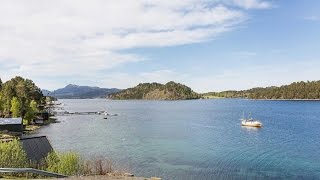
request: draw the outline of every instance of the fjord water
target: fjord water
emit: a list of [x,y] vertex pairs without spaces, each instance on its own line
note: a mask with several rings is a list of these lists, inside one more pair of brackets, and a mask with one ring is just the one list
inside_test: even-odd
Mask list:
[[[71,150],[80,152],[84,157],[103,156],[108,157],[138,176],[157,176],[166,179],[297,179],[320,179],[320,101],[262,101],[239,99],[193,100],[187,101],[116,101],[101,99],[92,100],[59,100],[65,104],[64,109],[71,112],[80,111],[99,111],[106,110],[111,114],[119,114],[104,120],[102,115],[79,115],[58,117],[61,123],[52,124],[39,130],[39,134],[48,136],[55,150],[62,151],[67,151]],[[264,128],[253,128],[241,127],[239,119],[243,112],[251,112],[253,117],[262,120]]]

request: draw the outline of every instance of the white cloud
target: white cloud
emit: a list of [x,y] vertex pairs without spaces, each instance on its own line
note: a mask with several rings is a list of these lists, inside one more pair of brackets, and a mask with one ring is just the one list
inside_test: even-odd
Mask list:
[[271,7],[271,3],[266,1],[256,0],[230,0],[231,3],[236,5],[237,6],[247,9],[264,9],[269,8]]
[[314,16],[308,16],[304,18],[305,20],[312,21],[319,21],[320,19],[320,17],[316,16],[312,15]]
[[[0,75],[5,79],[19,74],[36,80],[44,77],[51,78],[58,76],[70,77],[75,76],[82,77],[91,74],[97,75],[98,73],[125,63],[141,61],[146,59],[140,55],[123,53],[121,50],[139,47],[154,47],[173,46],[210,40],[224,32],[232,30],[248,18],[244,9],[267,8],[270,4],[264,1],[256,0],[232,0],[219,1],[201,0],[119,0],[115,1],[109,0],[58,0],[54,1],[44,0],[30,0],[26,1],[13,0],[9,1],[0,1]],[[238,6],[242,8],[232,8]]]

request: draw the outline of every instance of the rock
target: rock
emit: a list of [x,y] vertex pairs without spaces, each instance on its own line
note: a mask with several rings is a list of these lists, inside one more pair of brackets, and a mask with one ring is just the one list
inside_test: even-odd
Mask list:
[[124,176],[129,177],[134,177],[134,175],[130,173],[124,173]]
[[162,178],[156,177],[151,177],[150,180],[162,180]]

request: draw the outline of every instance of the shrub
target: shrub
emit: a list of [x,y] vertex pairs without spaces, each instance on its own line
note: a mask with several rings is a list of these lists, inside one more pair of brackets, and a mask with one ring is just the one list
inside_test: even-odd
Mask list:
[[26,154],[21,145],[20,142],[15,139],[13,141],[7,142],[0,142],[0,167],[5,168],[22,168],[27,166],[28,162],[28,160]]
[[79,155],[79,154],[72,152],[62,153],[50,152],[46,159],[47,166],[47,170],[53,172],[66,175],[78,175],[82,174],[82,170],[83,164],[84,164]]
[[[113,164],[111,160],[106,159],[99,157],[100,158],[95,158],[91,161],[83,161],[79,154],[74,152],[70,152],[62,153],[53,152],[49,153],[42,163],[38,164],[34,164],[28,161],[27,155],[23,149],[21,143],[15,139],[9,142],[0,142],[0,168],[18,168],[31,167],[48,171],[66,175],[70,176],[79,175],[104,175],[113,172]],[[12,176],[20,176],[25,174],[18,173],[20,174],[13,173]],[[33,175],[29,174],[29,177],[39,177],[41,176]]]
[[105,174],[113,172],[113,164],[111,160],[105,159],[101,157],[96,157],[98,158],[94,158],[93,161],[90,161],[88,162],[91,166],[93,170],[91,173],[97,175],[105,175]]
[[99,157],[97,158],[93,158],[93,160],[88,160],[84,161],[77,153],[73,152],[60,153],[54,152],[50,152],[52,153],[49,153],[45,160],[46,167],[41,168],[43,169],[51,172],[55,172],[57,173],[71,176],[74,175],[105,175],[109,173],[113,173],[113,165],[112,161],[104,158]]

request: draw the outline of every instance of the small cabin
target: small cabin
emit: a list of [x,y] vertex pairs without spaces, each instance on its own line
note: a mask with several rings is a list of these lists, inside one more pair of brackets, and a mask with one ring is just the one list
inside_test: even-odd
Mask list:
[[37,116],[42,118],[43,121],[45,121],[49,120],[49,113],[47,112],[40,112],[42,113],[38,113]]
[[49,153],[53,151],[53,149],[49,141],[46,136],[38,136],[36,137],[30,137],[20,138],[20,141],[25,152],[29,160],[36,163],[41,163],[41,161],[45,159]]
[[5,131],[18,132],[22,132],[23,130],[23,123],[22,118],[0,118],[0,131]]
[[34,123],[39,125],[43,125],[44,124],[44,120],[41,116],[37,116],[34,120]]

